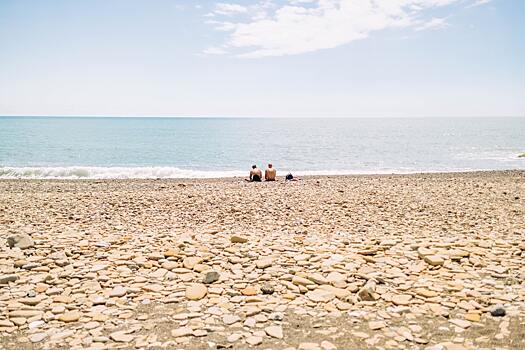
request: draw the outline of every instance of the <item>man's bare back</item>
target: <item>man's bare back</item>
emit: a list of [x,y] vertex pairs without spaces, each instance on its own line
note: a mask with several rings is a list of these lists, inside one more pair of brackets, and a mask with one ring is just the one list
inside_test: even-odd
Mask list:
[[262,171],[254,165],[250,171],[250,180],[248,181],[256,182],[260,182],[262,179]]
[[276,179],[276,169],[272,167],[274,166],[272,164],[268,164],[268,167],[265,172],[265,180],[268,181],[275,181]]

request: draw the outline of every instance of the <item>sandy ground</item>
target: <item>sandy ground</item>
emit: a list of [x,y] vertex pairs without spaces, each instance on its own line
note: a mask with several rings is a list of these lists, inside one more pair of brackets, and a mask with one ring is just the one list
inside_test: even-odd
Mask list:
[[525,349],[525,171],[444,174],[311,177],[296,182],[248,183],[240,179],[200,180],[0,181],[0,349],[111,349],[116,348],[161,349],[455,349]]

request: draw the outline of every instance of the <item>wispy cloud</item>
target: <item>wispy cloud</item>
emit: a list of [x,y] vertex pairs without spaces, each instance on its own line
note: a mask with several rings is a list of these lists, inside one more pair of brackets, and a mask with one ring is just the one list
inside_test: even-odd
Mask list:
[[223,55],[227,53],[227,50],[223,49],[225,48],[217,47],[209,47],[203,51],[204,54],[209,55]]
[[472,3],[466,6],[466,8],[470,8],[479,6],[487,4],[491,2],[493,0],[477,0]]
[[440,29],[449,26],[449,25],[446,20],[446,18],[433,18],[429,20],[428,20],[418,27],[416,27],[416,31],[419,31],[433,29]]
[[[279,5],[269,0],[264,0],[249,6],[230,4],[218,4],[212,14],[220,19],[212,23],[216,29],[229,32],[226,42],[223,46],[239,57],[255,58],[298,54],[337,47],[351,42],[369,37],[371,33],[392,28],[406,28],[411,27],[416,30],[435,29],[447,27],[446,18],[436,18],[431,16],[434,9],[447,7],[451,12],[462,8],[454,5],[464,4],[466,0],[289,0]],[[470,4],[478,6],[490,0],[468,0]],[[221,21],[220,16],[228,16],[228,21]],[[242,14],[241,18],[235,16]]]
[[215,6],[215,8],[212,14],[230,16],[238,14],[246,13],[248,11],[247,7],[238,4],[228,3],[220,3]]

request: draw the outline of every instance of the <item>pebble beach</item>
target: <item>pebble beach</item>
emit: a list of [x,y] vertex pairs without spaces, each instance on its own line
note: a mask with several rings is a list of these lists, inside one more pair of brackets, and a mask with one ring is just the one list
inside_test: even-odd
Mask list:
[[475,349],[525,349],[525,170],[463,173],[306,177],[294,182],[247,183],[241,178],[190,180],[1,180],[0,188],[0,349],[257,349],[266,350],[401,349],[450,350]]

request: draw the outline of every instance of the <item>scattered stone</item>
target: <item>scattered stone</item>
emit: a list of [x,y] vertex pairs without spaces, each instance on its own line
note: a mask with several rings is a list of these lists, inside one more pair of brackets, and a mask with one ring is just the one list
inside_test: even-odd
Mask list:
[[203,279],[203,283],[208,284],[210,284],[219,280],[220,276],[220,274],[216,271],[207,271]]
[[208,291],[207,287],[203,284],[197,283],[193,283],[188,286],[185,294],[187,299],[192,300],[199,300],[205,297]]
[[126,295],[127,293],[127,289],[124,287],[120,285],[115,287],[112,290],[109,295],[111,297],[122,297]]
[[325,340],[320,343],[321,348],[324,350],[337,350],[337,348],[334,344],[330,342]]
[[232,237],[231,235],[230,241],[233,243],[246,243],[248,242],[248,238],[242,236],[234,235]]
[[504,307],[503,306],[498,304],[490,309],[490,312],[492,316],[497,317],[502,317],[506,315],[506,311]]
[[126,333],[125,331],[118,331],[110,334],[109,338],[114,341],[116,342],[129,343],[134,339],[134,336]]
[[386,327],[386,325],[384,321],[370,321],[369,324],[369,328],[372,330],[376,330],[381,329],[385,327]]
[[358,300],[363,301],[375,301],[376,299],[375,295],[376,283],[371,279],[367,281],[367,283],[358,291],[357,296]]
[[416,294],[425,298],[432,298],[438,296],[438,293],[434,291],[422,288],[416,290]]
[[166,270],[171,271],[179,267],[179,263],[171,261],[167,261],[163,263],[162,263],[161,267]]
[[396,305],[406,305],[410,304],[412,297],[411,295],[403,294],[401,295],[394,295],[392,298],[392,302]]
[[223,316],[222,321],[227,325],[231,325],[235,323],[240,321],[240,317],[239,317],[235,315],[228,314]]
[[274,289],[272,285],[268,284],[266,284],[261,287],[261,291],[263,294],[270,295],[274,293]]
[[314,282],[306,278],[305,278],[298,276],[294,276],[292,279],[292,283],[296,285],[305,286],[312,285],[316,284]]
[[472,322],[479,322],[481,318],[481,315],[478,313],[468,313],[465,315],[465,319]]
[[424,257],[424,261],[430,265],[435,266],[441,266],[444,264],[444,260],[442,257],[433,255],[429,255]]
[[31,237],[27,234],[16,234],[7,237],[7,243],[10,248],[15,248],[26,249],[34,247],[34,242]]
[[470,322],[465,320],[457,319],[450,319],[449,322],[459,327],[463,328],[467,328],[471,326],[473,324]]
[[14,326],[14,323],[8,320],[0,320],[0,327],[10,327]]
[[[254,346],[261,344],[263,342],[263,338],[260,336],[249,336],[247,337],[246,338],[246,342],[251,345]],[[242,241],[241,243],[243,243]]]
[[209,334],[208,333],[206,330],[201,329],[197,330],[196,330],[191,334],[195,337],[204,337]]
[[0,284],[7,284],[10,282],[16,282],[14,281],[18,280],[18,276],[14,274],[9,274],[11,275],[0,275]]
[[11,317],[10,320],[11,321],[17,326],[21,326],[27,323],[27,319],[23,317]]
[[81,316],[81,313],[77,311],[71,311],[59,315],[58,318],[59,321],[66,322],[75,322],[79,320]]
[[65,312],[66,310],[65,306],[61,305],[60,305],[53,307],[51,310],[52,313],[55,314],[61,314]]
[[273,259],[271,258],[262,258],[264,259],[259,259],[256,263],[257,268],[261,269],[265,269],[273,265]]
[[327,281],[333,284],[341,283],[346,281],[346,276],[338,272],[333,271],[328,274],[326,278]]
[[313,274],[309,274],[307,278],[313,282],[320,285],[328,284],[329,282],[327,279],[320,274],[318,273],[311,273]]
[[191,270],[194,269],[195,266],[201,262],[202,262],[202,259],[198,257],[188,257],[183,260],[183,266],[187,269]]
[[255,288],[251,286],[249,286],[241,290],[241,293],[246,296],[252,296],[257,295],[257,292]]
[[356,337],[358,338],[365,339],[370,337],[370,335],[366,333],[363,332],[353,331],[352,330],[351,334]]
[[272,337],[279,339],[283,339],[284,335],[283,336],[283,331],[282,327],[278,326],[269,326],[264,329],[266,333],[267,334]]
[[309,299],[315,302],[322,302],[324,303],[330,301],[335,298],[335,295],[329,291],[327,291],[319,288],[312,291],[307,292],[306,295]]
[[234,333],[229,336],[228,335],[227,341],[231,343],[236,342],[242,338],[242,334],[236,333]]
[[30,335],[29,338],[32,343],[36,343],[40,342],[46,338],[47,336],[47,334],[45,333],[37,333]]
[[188,336],[193,334],[193,330],[189,327],[182,327],[180,328],[174,329],[171,331],[171,335],[176,338]]

